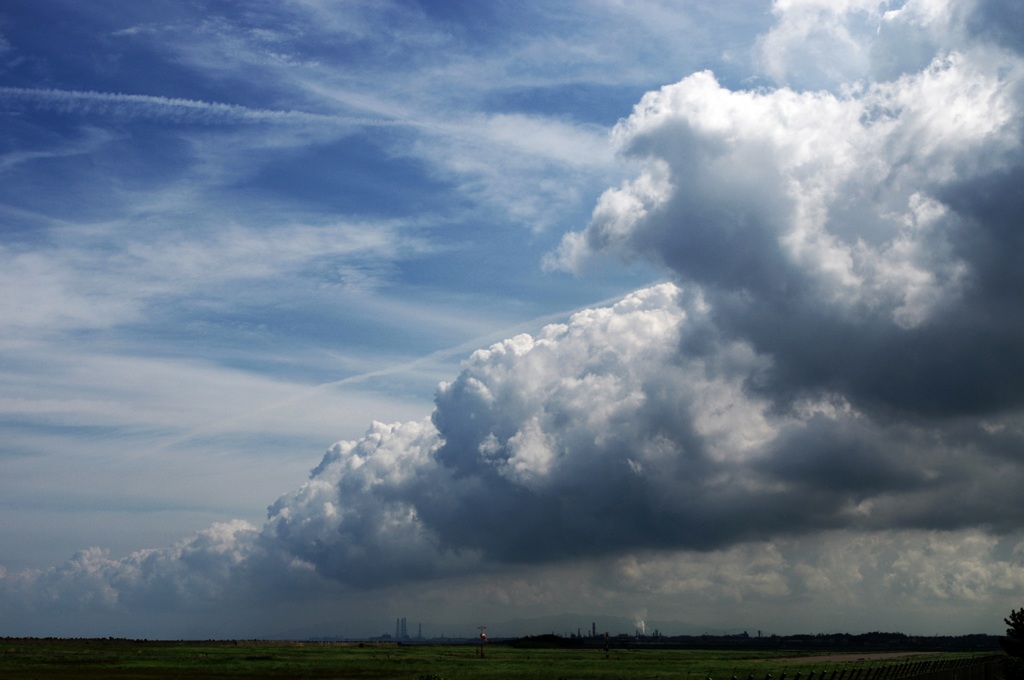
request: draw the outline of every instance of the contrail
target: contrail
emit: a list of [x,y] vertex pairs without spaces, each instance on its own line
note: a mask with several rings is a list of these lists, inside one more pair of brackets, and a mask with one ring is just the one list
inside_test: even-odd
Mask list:
[[60,112],[149,118],[215,125],[230,123],[259,123],[376,126],[416,126],[415,122],[395,119],[323,114],[294,110],[255,109],[241,105],[190,99],[147,95],[74,90],[0,87],[0,107],[10,108],[11,104]]
[[466,356],[475,350],[524,332],[535,332],[545,325],[566,320],[576,312],[586,309],[606,306],[620,300],[622,296],[615,296],[607,299],[570,310],[555,312],[530,319],[428,354],[414,359],[337,380],[325,382],[298,390],[292,396],[258,408],[248,413],[206,425],[166,440],[156,448],[162,450],[207,436],[227,432],[245,423],[254,421],[263,415],[311,398],[329,389],[352,384],[356,384],[375,378],[406,372],[422,366],[448,361],[457,356]]

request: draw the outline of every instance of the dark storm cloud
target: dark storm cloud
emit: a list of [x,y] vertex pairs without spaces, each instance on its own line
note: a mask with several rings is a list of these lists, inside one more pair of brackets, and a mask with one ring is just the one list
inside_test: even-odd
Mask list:
[[[940,418],[962,415],[990,415],[1019,408],[1024,400],[1024,383],[1017,378],[1024,370],[1024,286],[1024,231],[1020,217],[1024,212],[1024,200],[1018,190],[1024,180],[1024,168],[1015,168],[927,187],[950,213],[943,234],[943,256],[960,264],[962,281],[957,295],[943,301],[932,315],[914,327],[903,327],[876,310],[836,310],[795,285],[782,292],[763,286],[744,286],[741,296],[728,289],[712,294],[721,328],[753,341],[759,350],[773,357],[773,368],[750,385],[788,400],[805,391],[830,390],[845,394],[863,408],[883,414],[894,411]],[[695,269],[680,266],[676,269],[691,275]]]
[[[375,585],[473,570],[504,563],[543,563],[651,549],[722,550],[740,542],[842,529],[1012,527],[1024,519],[1014,490],[1021,468],[1004,454],[1024,442],[1018,429],[993,422],[984,427],[959,420],[948,427],[929,418],[872,417],[838,394],[796,401],[783,411],[746,384],[772,363],[745,343],[709,332],[713,311],[701,297],[666,284],[632,295],[610,309],[588,310],[535,336],[519,336],[476,353],[458,379],[440,388],[432,423],[375,427],[364,441],[341,444],[327,456],[306,487],[276,503],[262,539],[310,563],[321,575],[344,582]],[[700,346],[701,352],[680,353],[678,348]]]
[[903,413],[939,418],[961,415],[991,415],[1021,405],[1024,388],[1014,377],[1024,371],[1024,335],[1015,320],[1001,316],[1014,310],[984,300],[971,307],[969,298],[943,311],[944,319],[912,329],[903,329],[884,322],[860,323],[783,303],[758,300],[752,305],[718,298],[722,327],[753,340],[760,351],[773,356],[774,365],[750,382],[750,387],[785,403],[808,393],[831,391],[842,393],[863,409],[882,417]]
[[[1020,182],[1024,174],[1020,122],[1022,108],[1021,63],[1017,57],[977,41],[980,26],[994,26],[1014,11],[991,2],[972,13],[973,33],[949,37],[953,44],[935,51],[926,69],[839,95],[778,90],[736,92],[720,87],[710,74],[698,74],[647,96],[618,131],[622,153],[645,165],[639,178],[605,194],[587,231],[565,238],[560,261],[570,267],[588,252],[608,251],[663,263],[683,281],[701,286],[719,331],[750,343],[772,363],[747,384],[782,407],[796,399],[829,392],[841,394],[859,408],[880,414],[902,413],[935,417],[994,414],[1022,405],[1024,386],[1016,377],[1024,366],[1024,308]],[[884,22],[888,30],[919,37],[953,30],[961,10],[955,3],[925,21],[914,13],[919,6],[909,3]],[[878,41],[872,54],[898,46]]]
[[[567,235],[554,261],[573,270],[595,251],[659,262],[708,304],[704,331],[681,340],[678,362],[707,358],[724,342],[744,344],[761,360],[744,373],[742,397],[761,404],[773,431],[756,455],[733,464],[687,468],[704,483],[721,475],[753,484],[750,503],[771,517],[749,516],[745,535],[778,535],[831,527],[875,529],[897,527],[944,529],[979,526],[1013,529],[1024,513],[1011,488],[1022,479],[1020,409],[1024,402],[1024,309],[1020,181],[1024,178],[1021,127],[1024,97],[1021,59],[990,44],[982,28],[1007,19],[1008,7],[988,3],[976,9],[962,32],[965,4],[952,3],[931,8],[908,2],[899,10],[876,16],[882,28],[862,54],[866,75],[884,61],[890,80],[806,93],[785,88],[738,92],[725,88],[706,72],[648,94],[616,131],[621,152],[641,166],[636,178],[604,193],[585,232]],[[820,12],[815,35],[839,36],[856,9],[797,3],[779,14],[779,26],[762,44],[780,78],[805,67],[791,52],[802,12]],[[745,536],[730,520],[735,507],[698,494],[724,544]],[[931,45],[923,70],[910,68]],[[860,69],[855,53],[845,74]]]

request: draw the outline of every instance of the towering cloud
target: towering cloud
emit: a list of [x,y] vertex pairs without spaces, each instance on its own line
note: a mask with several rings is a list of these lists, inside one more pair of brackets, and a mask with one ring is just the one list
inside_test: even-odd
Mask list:
[[[770,359],[773,366],[749,384],[784,408],[805,395],[839,394],[861,409],[895,410],[919,416],[995,415],[1021,404],[1023,386],[1013,378],[1022,368],[1020,313],[1021,272],[1018,181],[1021,173],[1021,60],[1018,54],[964,34],[957,46],[937,51],[924,70],[877,82],[856,81],[835,92],[790,90],[732,91],[719,84],[711,73],[699,73],[647,95],[616,132],[622,153],[642,164],[640,176],[603,195],[586,230],[565,237],[556,263],[575,269],[592,252],[604,251],[661,262],[683,281],[698,285],[713,309],[716,328],[727,337],[741,339]],[[910,2],[895,17],[880,16],[882,25],[925,10]],[[793,3],[792,11],[805,11],[815,3]],[[945,16],[933,6],[932,24]]]
[[928,419],[867,413],[840,391],[822,390],[789,399],[781,409],[765,385],[773,381],[774,357],[716,328],[714,310],[702,297],[668,283],[632,294],[611,308],[587,310],[532,337],[524,334],[475,353],[456,381],[440,386],[432,422],[374,427],[363,441],[336,445],[304,488],[274,505],[262,538],[309,562],[322,575],[345,582],[375,584],[454,573],[489,563],[542,563],[655,549],[715,549],[750,540],[799,535],[827,529],[954,528],[984,525],[1012,529],[1024,519],[1015,491],[1020,468],[1012,453],[1020,431],[996,420]]
[[757,529],[760,522],[750,503],[758,500],[759,476],[747,474],[743,462],[756,455],[771,432],[760,403],[743,396],[742,379],[760,360],[741,343],[724,343],[701,358],[678,362],[678,347],[683,340],[699,342],[706,314],[699,298],[688,297],[671,283],[631,294],[612,308],[579,312],[566,324],[549,325],[536,338],[524,334],[475,353],[457,380],[440,387],[432,423],[374,428],[362,442],[337,446],[326,457],[305,488],[275,504],[265,536],[286,543],[290,552],[306,557],[322,574],[344,581],[386,580],[428,574],[437,568],[461,568],[467,561],[534,562],[617,552],[629,547],[716,545]]

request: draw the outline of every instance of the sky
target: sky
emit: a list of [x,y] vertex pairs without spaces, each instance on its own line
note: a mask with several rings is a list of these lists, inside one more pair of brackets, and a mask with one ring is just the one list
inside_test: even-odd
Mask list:
[[1014,0],[474,1],[9,0],[0,17],[0,635],[184,638],[363,636],[392,632],[397,616],[422,625],[424,635],[521,634],[537,622],[606,616],[670,634],[710,631],[1000,633],[1008,611],[1024,604],[1024,85],[1024,7]]

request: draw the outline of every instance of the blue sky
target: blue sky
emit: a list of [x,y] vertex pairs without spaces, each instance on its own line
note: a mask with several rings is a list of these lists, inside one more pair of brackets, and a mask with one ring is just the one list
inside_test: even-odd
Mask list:
[[[147,4],[15,3],[4,11],[4,251],[7,273],[5,392],[13,401],[4,417],[7,513],[30,515],[59,508],[77,518],[125,509],[131,523],[86,520],[74,530],[86,544],[150,545],[146,533],[197,529],[220,514],[260,518],[268,501],[302,480],[320,450],[339,437],[359,436],[373,418],[387,421],[428,414],[437,381],[453,376],[467,352],[516,330],[537,328],[539,319],[627,291],[650,273],[613,272],[585,280],[541,271],[541,260],[567,226],[583,225],[603,180],[617,173],[606,140],[609,128],[657,78],[640,81],[592,62],[596,49],[561,33],[590,12],[568,6],[551,17],[543,4],[503,14],[496,5],[469,3],[467,7],[369,4]],[[15,541],[5,541],[4,565],[26,566],[63,557],[68,536],[61,534],[55,547],[36,555]],[[78,481],[38,479],[39,471],[71,467]],[[567,101],[561,91],[583,92],[583,102]],[[551,62],[576,62],[568,74]],[[184,492],[169,490],[185,474]]]
[[1020,499],[1022,423],[1018,215],[1024,70],[1015,4],[993,0],[663,2],[46,2],[8,2],[0,10],[0,462],[0,611],[9,612],[0,634],[102,634],[187,637],[381,633],[399,615],[431,625],[585,612],[730,630],[779,628],[777,611],[803,623],[774,631],[998,632],[1007,604],[1024,592]]

